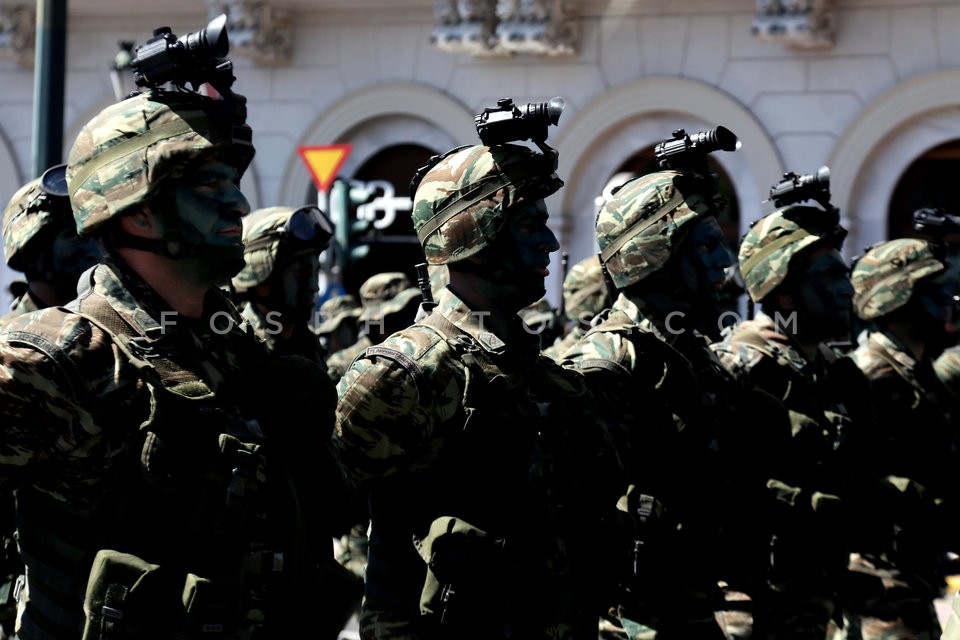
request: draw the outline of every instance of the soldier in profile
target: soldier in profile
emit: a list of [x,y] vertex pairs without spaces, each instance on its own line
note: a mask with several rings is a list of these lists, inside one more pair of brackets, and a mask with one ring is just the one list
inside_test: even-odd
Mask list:
[[24,274],[25,282],[16,282],[11,285],[15,298],[10,311],[0,318],[0,326],[13,317],[31,311],[68,302],[76,296],[78,279],[85,270],[96,264],[101,254],[101,249],[94,239],[78,236],[68,197],[65,177],[66,165],[62,164],[47,169],[40,177],[22,186],[13,196],[5,209],[3,219],[3,251],[7,266]]
[[360,619],[361,637],[375,639],[451,638],[456,639],[554,638],[560,640],[595,637],[603,583],[591,553],[592,542],[623,488],[615,453],[579,376],[540,356],[539,338],[525,327],[517,312],[544,296],[550,254],[560,248],[548,224],[544,198],[560,189],[555,153],[539,154],[525,146],[507,143],[461,147],[435,158],[416,176],[413,221],[429,265],[447,265],[448,285],[437,294],[434,307],[420,320],[359,354],[340,381],[335,443],[348,476],[369,490],[372,521],[364,602]]

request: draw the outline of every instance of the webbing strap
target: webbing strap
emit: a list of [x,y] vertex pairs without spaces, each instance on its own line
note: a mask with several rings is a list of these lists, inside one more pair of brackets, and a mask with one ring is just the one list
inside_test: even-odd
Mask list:
[[137,339],[147,340],[146,337],[135,333],[133,329],[106,300],[97,294],[93,294],[82,299],[78,308],[74,310],[109,335],[114,343],[127,357],[135,368],[149,376],[151,371],[160,378],[161,386],[168,389],[186,383],[202,382],[197,376],[174,363],[160,353],[143,344],[133,344]]
[[417,233],[421,243],[451,218],[479,202],[490,197],[511,182],[502,173],[490,178],[490,184],[481,184],[473,190],[479,194],[470,198],[465,197],[438,211],[419,229]]
[[772,253],[779,250],[786,245],[793,243],[805,237],[814,235],[802,228],[798,228],[759,249],[755,254],[741,264],[741,272],[746,273],[750,271],[756,264],[765,259]]
[[196,131],[210,128],[210,121],[202,113],[199,117],[178,119],[170,121],[125,140],[97,154],[95,162],[89,162],[72,178],[70,195],[72,199],[77,192],[95,172],[121,158],[150,146],[161,140]]
[[[659,221],[664,216],[654,216],[650,218],[642,218],[636,221],[612,242],[603,249],[600,253],[601,262],[606,263],[630,240],[637,235]],[[665,203],[656,208],[668,211],[672,211],[679,207],[684,201],[684,196],[679,190],[675,189],[672,197]]]

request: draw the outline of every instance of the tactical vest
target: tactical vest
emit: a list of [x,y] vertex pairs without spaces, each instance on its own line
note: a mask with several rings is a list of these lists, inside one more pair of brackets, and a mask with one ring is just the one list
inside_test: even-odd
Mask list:
[[[577,417],[556,386],[558,366],[543,355],[536,366],[520,371],[504,371],[471,337],[438,313],[431,313],[418,324],[438,334],[453,358],[464,365],[464,385],[458,426],[446,435],[435,465],[429,470],[379,484],[370,490],[370,511],[373,525],[367,565],[367,598],[373,607],[383,604],[393,611],[404,611],[415,621],[420,615],[411,593],[419,595],[427,571],[411,542],[411,537],[422,540],[438,517],[450,516],[478,527],[489,536],[504,542],[505,554],[492,562],[479,590],[468,584],[457,585],[468,593],[457,605],[461,615],[447,634],[476,633],[479,624],[491,634],[503,634],[505,623],[519,639],[557,625],[579,623],[582,605],[569,595],[590,588],[592,583],[581,571],[588,563],[578,555],[589,519],[585,515],[582,472],[571,465],[574,455],[587,455],[574,440],[576,428],[596,428],[592,421],[576,424]],[[429,393],[427,374],[415,360],[398,351],[382,346],[367,347],[365,357],[382,357],[400,364],[411,376],[423,401]],[[596,633],[596,611],[590,619]],[[483,603],[463,601],[483,598]]]
[[[18,542],[29,573],[19,637],[33,640],[116,638],[162,637],[179,638],[233,638],[248,603],[245,580],[276,570],[278,558],[269,548],[251,554],[251,541],[261,535],[256,515],[265,476],[259,424],[223,408],[227,404],[198,376],[180,366],[159,340],[137,334],[101,296],[92,293],[60,311],[79,314],[106,333],[150,390],[150,415],[135,432],[105,434],[128,449],[112,470],[112,486],[95,513],[77,513],[29,486],[18,490]],[[82,388],[81,373],[65,354],[41,335],[19,331],[8,338],[40,350],[63,367],[77,388]],[[83,598],[87,619],[77,603]],[[246,566],[256,569],[245,576]]]

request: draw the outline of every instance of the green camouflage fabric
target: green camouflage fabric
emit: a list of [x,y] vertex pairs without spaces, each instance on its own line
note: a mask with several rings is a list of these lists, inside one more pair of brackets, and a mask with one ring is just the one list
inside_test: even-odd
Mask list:
[[[947,547],[943,536],[948,534],[937,515],[938,509],[955,506],[956,433],[947,415],[950,395],[938,378],[929,358],[917,359],[895,335],[884,331],[868,330],[861,333],[858,346],[849,356],[868,378],[881,436],[875,466],[890,490],[878,500],[871,511],[859,514],[873,532],[890,532],[852,549],[849,567],[851,571],[873,577],[882,583],[883,588],[869,599],[845,610],[845,637],[875,640],[891,638],[936,638],[940,628],[933,606],[933,600],[943,595],[945,583],[942,571],[943,553]],[[918,241],[914,245],[920,253],[926,244]]]
[[839,227],[832,224],[827,211],[811,206],[787,206],[765,216],[755,223],[741,241],[738,257],[741,274],[748,294],[754,302],[760,303],[786,279],[792,260],[803,252],[836,236]]
[[14,300],[9,311],[0,318],[0,330],[11,320],[16,317],[42,308],[38,302],[33,297],[28,290]]
[[629,479],[639,493],[653,496],[663,504],[664,517],[642,525],[638,532],[637,572],[620,595],[618,611],[623,630],[631,637],[654,637],[658,634],[676,633],[676,637],[721,637],[720,622],[726,630],[744,624],[734,597],[727,605],[718,586],[722,580],[733,591],[758,595],[751,587],[763,581],[769,553],[767,527],[756,523],[764,521],[763,486],[770,473],[767,460],[790,429],[786,411],[775,397],[728,374],[706,340],[694,330],[681,333],[659,328],[643,299],[622,293],[577,344],[561,355],[561,365],[581,371],[611,425],[627,467]]
[[268,353],[278,356],[299,355],[317,364],[321,369],[326,369],[324,354],[319,341],[319,336],[306,325],[299,323],[294,326],[292,334],[281,339],[280,334],[282,326],[276,316],[276,312],[265,312],[252,302],[244,302],[240,307],[240,315],[246,322],[255,336],[262,341]]
[[[63,607],[58,616],[59,637],[80,637],[84,624],[83,596],[97,543],[109,527],[113,548],[128,549],[154,563],[207,573],[213,564],[241,568],[250,554],[265,549],[280,549],[299,567],[332,556],[332,537],[323,530],[325,499],[314,475],[332,422],[332,405],[317,389],[323,373],[303,360],[270,360],[223,293],[214,288],[208,293],[202,318],[185,319],[170,311],[159,296],[132,274],[110,263],[95,266],[73,305],[81,311],[102,304],[135,336],[142,336],[138,351],[151,356],[151,368],[139,368],[102,329],[82,315],[54,307],[19,316],[4,327],[0,335],[0,484],[17,489],[21,548],[26,561],[29,593],[51,593]],[[223,529],[208,522],[224,509],[224,493],[219,493],[212,474],[209,487],[189,476],[194,464],[207,464],[207,455],[230,450],[226,430],[245,443],[270,442],[271,469],[285,469],[286,484],[269,479],[256,464],[250,471],[262,491],[275,492],[265,504],[250,490],[250,512],[262,509],[257,529],[241,539],[239,527]],[[311,610],[320,594],[298,593],[302,585],[287,584],[294,597],[274,612],[276,623],[305,624],[297,609]],[[281,542],[298,539],[280,522],[310,523],[299,539],[330,541],[326,552]],[[35,637],[35,616],[43,617],[40,600],[23,601],[21,637]],[[191,425],[189,445],[176,438],[144,448],[146,433],[180,434],[182,425]],[[162,449],[168,454],[184,485],[164,475],[162,459],[147,453]],[[301,410],[313,416],[310,429],[299,429],[294,415]],[[296,518],[285,509],[294,490],[301,509]],[[189,461],[184,463],[182,446],[191,446]],[[176,361],[175,371],[156,373]],[[184,587],[180,585],[173,598],[179,602]],[[141,452],[147,457],[146,470],[140,466]],[[71,525],[46,528],[49,522],[65,523]],[[231,617],[229,626],[243,624]]]
[[429,264],[438,265],[460,261],[474,255],[490,244],[505,224],[504,212],[522,199],[539,200],[559,190],[563,183],[547,164],[545,156],[521,145],[507,144],[493,147],[473,146],[460,149],[443,158],[424,175],[415,192],[412,216],[414,226]]
[[[770,532],[776,539],[774,562],[767,580],[774,592],[752,595],[761,605],[752,620],[760,628],[797,631],[806,629],[811,637],[826,637],[832,614],[839,609],[838,588],[846,571],[848,540],[841,540],[836,532],[846,530],[837,505],[847,509],[862,498],[863,487],[873,480],[868,471],[870,451],[862,446],[862,434],[876,434],[876,425],[867,380],[853,363],[835,353],[820,353],[810,360],[794,346],[785,329],[786,318],[759,313],[754,319],[740,323],[725,332],[723,340],[710,346],[727,369],[737,377],[756,385],[779,399],[789,412],[790,430],[765,453],[775,474],[766,484],[770,491]],[[811,499],[786,499],[787,491],[802,496],[823,496],[814,509]]]
[[13,196],[4,211],[2,229],[4,257],[7,265],[12,269],[24,272],[24,255],[30,242],[44,229],[71,219],[70,204],[67,198],[54,196],[46,193],[40,188],[40,177],[22,186]]
[[576,324],[582,322],[587,323],[604,308],[607,298],[607,292],[598,255],[593,255],[582,260],[571,267],[564,280],[562,287],[566,319]]
[[567,334],[558,340],[553,344],[543,349],[542,353],[548,357],[558,362],[562,361],[562,355],[576,344],[586,334],[587,330],[578,325],[574,325]]
[[409,277],[402,272],[383,272],[370,277],[360,286],[359,293],[361,300],[362,310],[358,318],[359,322],[374,322],[382,319],[387,315],[401,310],[415,298],[419,298],[421,293],[418,287],[414,286]]
[[368,334],[362,333],[354,344],[334,352],[326,358],[327,372],[328,377],[337,384],[358,355],[362,353],[367,347],[373,346],[373,342]]
[[933,365],[937,377],[947,390],[956,398],[960,398],[960,345],[946,348],[935,360]]
[[[242,240],[245,246],[244,256],[245,266],[231,281],[232,286],[238,293],[242,293],[266,281],[277,267],[284,266],[277,263],[282,236],[278,231],[283,228],[292,213],[302,207],[275,206],[253,211],[242,219]],[[302,251],[289,253],[285,258],[291,260],[305,253],[320,253],[326,246],[306,247]],[[275,240],[270,241],[271,235]]]
[[601,208],[596,221],[596,232],[602,260],[606,266],[616,287],[621,289],[642,280],[663,267],[685,238],[688,225],[704,215],[714,215],[716,211],[711,194],[704,187],[702,178],[692,172],[658,171],[625,183]]
[[321,323],[317,325],[315,332],[319,335],[327,334],[336,330],[340,323],[348,319],[356,320],[362,310],[360,303],[353,294],[346,294],[333,297],[325,301],[319,308]]
[[925,278],[936,276],[946,269],[946,265],[936,257],[929,242],[917,239],[901,238],[885,242],[870,249],[858,260],[852,272],[851,279],[855,292],[853,302],[855,311],[862,320],[872,320],[886,315],[902,307],[909,301],[916,283]]
[[546,298],[542,298],[537,301],[520,310],[518,313],[525,323],[532,328],[550,324],[554,321],[555,315],[555,311]]
[[83,236],[92,233],[105,222],[152,198],[158,189],[183,166],[209,154],[223,154],[224,160],[235,165],[242,175],[254,156],[249,126],[230,123],[221,113],[214,117],[206,112],[219,108],[216,100],[179,92],[154,91],[138,95],[108,106],[81,129],[68,155],[67,181],[78,233]]
[[[609,457],[613,448],[580,378],[540,356],[537,336],[508,347],[449,289],[443,290],[432,314],[360,355],[341,380],[334,441],[344,470],[352,480],[369,490],[372,522],[360,633],[365,638],[409,638],[429,629],[444,630],[440,637],[505,638],[504,619],[523,637],[580,638],[596,633],[597,610],[584,607],[603,585],[595,578],[572,579],[582,571],[589,573],[601,568],[590,553],[591,542],[573,523],[582,522],[596,536],[597,509],[611,508],[623,483]],[[424,539],[434,520],[449,514],[469,514],[471,525],[491,535],[516,541],[517,553],[479,560],[481,571],[457,583],[457,618],[451,604],[449,626],[439,627],[434,616],[422,616],[421,590],[426,586],[426,565],[410,538]],[[535,448],[552,460],[541,490],[534,479],[528,480],[530,465],[527,434],[540,429],[546,449]],[[556,452],[548,443],[556,436],[565,440],[575,459]],[[590,482],[575,492],[568,466],[586,465],[576,477]],[[551,501],[564,496],[564,513],[547,511],[539,500]],[[526,529],[527,516],[536,512],[539,532]],[[549,549],[564,548],[566,561],[550,555]],[[517,499],[525,495],[532,501],[518,511]],[[447,327],[442,334],[431,322]]]

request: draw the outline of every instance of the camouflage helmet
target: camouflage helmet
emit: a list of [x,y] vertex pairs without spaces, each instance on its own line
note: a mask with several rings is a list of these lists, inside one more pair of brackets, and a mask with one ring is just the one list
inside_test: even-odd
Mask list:
[[221,152],[224,160],[234,165],[242,175],[254,156],[250,129],[237,114],[232,101],[214,99],[185,92],[152,91],[133,96],[107,107],[85,125],[78,135],[68,156],[67,181],[78,233],[82,235],[90,234],[107,221],[152,198],[160,186],[186,164]]
[[355,320],[361,314],[361,304],[353,294],[345,294],[327,299],[319,308],[319,312],[322,322],[317,326],[315,333],[322,335],[335,331],[342,322],[351,318]]
[[745,288],[752,301],[759,303],[786,280],[791,263],[795,257],[815,246],[825,244],[839,250],[846,235],[846,230],[840,226],[837,213],[812,206],[792,205],[778,209],[754,223],[741,242],[737,261]]
[[64,175],[66,165],[62,164],[48,169],[39,177],[20,187],[10,200],[4,212],[2,225],[3,247],[6,264],[12,269],[23,272],[27,267],[28,246],[44,229],[66,227],[68,222],[72,227],[72,218]]
[[953,346],[946,349],[934,360],[933,367],[937,377],[953,396],[960,396],[960,346]]
[[556,192],[564,184],[556,175],[556,155],[538,154],[526,146],[512,144],[493,146],[466,146],[455,149],[423,169],[413,197],[413,223],[428,263],[433,265],[454,263],[474,255],[489,245],[505,224],[504,211],[523,200],[529,201],[542,199]]
[[615,286],[620,289],[640,281],[663,268],[687,235],[689,225],[703,216],[716,214],[711,188],[705,178],[691,171],[664,170],[648,174],[624,183],[601,208],[596,221],[596,230],[601,260],[605,265]]
[[383,272],[370,277],[361,286],[359,290],[362,306],[362,311],[358,319],[364,321],[379,320],[389,314],[399,311],[416,298],[421,297],[420,289],[414,285],[409,277],[402,272]]
[[901,238],[881,243],[871,248],[857,261],[852,273],[851,280],[855,291],[853,302],[856,313],[862,320],[872,320],[886,315],[904,306],[909,300],[917,283],[924,279],[934,277],[946,270],[947,266],[940,256],[935,244],[922,240],[909,238]]
[[275,268],[284,266],[285,261],[306,252],[318,254],[328,246],[334,232],[333,225],[325,213],[315,206],[310,205],[302,207],[276,206],[256,210],[242,219],[242,238],[244,246],[244,267],[231,281],[234,290],[241,293],[265,282],[272,274]]
[[593,255],[579,262],[572,267],[565,278],[562,286],[564,299],[565,315],[568,320],[575,322],[582,317],[589,317],[597,314],[603,310],[607,296],[606,286],[598,256]]

